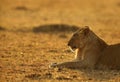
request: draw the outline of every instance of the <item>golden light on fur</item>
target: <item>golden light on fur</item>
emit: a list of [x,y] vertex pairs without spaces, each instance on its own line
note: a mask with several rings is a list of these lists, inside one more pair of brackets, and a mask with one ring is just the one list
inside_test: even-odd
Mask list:
[[65,62],[58,64],[54,65],[57,67],[61,67],[74,68],[80,69],[78,68],[103,68],[116,69],[120,69],[120,44],[113,45],[109,45],[106,43],[101,39],[91,30],[90,29],[88,26],[84,26],[86,27],[81,28],[77,31],[75,32],[71,38],[68,43],[68,45],[74,53],[74,50],[76,54],[75,59],[74,61]]

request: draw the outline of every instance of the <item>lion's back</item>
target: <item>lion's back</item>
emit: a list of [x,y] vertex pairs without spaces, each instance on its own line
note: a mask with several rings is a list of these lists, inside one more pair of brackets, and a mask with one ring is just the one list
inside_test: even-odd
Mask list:
[[114,45],[110,45],[103,51],[101,56],[100,57],[99,61],[98,62],[99,65],[104,67],[104,66],[108,68],[114,68],[112,69],[116,68],[114,69],[120,69],[120,44],[116,44]]

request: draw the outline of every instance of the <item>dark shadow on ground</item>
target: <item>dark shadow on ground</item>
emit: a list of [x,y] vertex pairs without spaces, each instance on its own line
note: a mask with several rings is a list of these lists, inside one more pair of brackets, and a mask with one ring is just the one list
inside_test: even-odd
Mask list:
[[6,29],[5,28],[0,26],[0,31],[5,31]]
[[29,10],[27,7],[23,6],[19,6],[13,9],[18,10],[23,10],[24,11]]
[[120,3],[119,1],[116,5],[119,7],[120,7]]
[[67,32],[74,32],[80,28],[77,26],[64,24],[48,24],[39,26],[33,28],[33,32],[36,33],[41,33],[39,32],[44,33],[54,33]]
[[97,70],[99,69],[94,70],[90,69],[92,70],[86,69],[83,69],[79,71],[82,71],[83,75],[84,75],[89,78],[88,79],[88,80],[92,80],[95,79],[99,81],[104,81],[109,82],[107,81],[111,80],[116,77],[120,77],[119,72],[120,74],[120,71],[118,70]]

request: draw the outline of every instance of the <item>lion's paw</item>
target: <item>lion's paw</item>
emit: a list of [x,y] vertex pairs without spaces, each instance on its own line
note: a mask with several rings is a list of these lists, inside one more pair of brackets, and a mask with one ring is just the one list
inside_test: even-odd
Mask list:
[[49,68],[55,68],[57,65],[57,63],[51,63],[51,65],[49,65]]

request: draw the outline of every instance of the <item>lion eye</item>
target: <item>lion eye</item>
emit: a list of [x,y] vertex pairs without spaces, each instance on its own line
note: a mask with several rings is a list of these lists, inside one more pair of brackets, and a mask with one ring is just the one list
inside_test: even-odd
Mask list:
[[77,34],[72,35],[75,36],[75,37],[79,35]]

